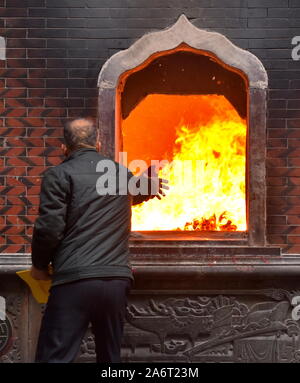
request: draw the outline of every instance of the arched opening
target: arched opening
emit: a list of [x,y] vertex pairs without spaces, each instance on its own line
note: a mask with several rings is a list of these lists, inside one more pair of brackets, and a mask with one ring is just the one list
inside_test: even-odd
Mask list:
[[160,201],[156,199],[133,208],[132,229],[136,231],[191,231],[198,234],[205,232],[218,233],[245,234],[247,230],[247,182],[248,109],[248,81],[246,76],[240,71],[227,65],[210,53],[192,48],[184,43],[174,49],[154,54],[139,66],[125,72],[120,76],[116,96],[116,156],[119,161],[119,152],[126,152],[126,165],[134,172],[138,170],[132,161],[143,160],[149,166],[155,161],[164,162],[159,171],[162,176],[169,179],[170,189],[165,198]]

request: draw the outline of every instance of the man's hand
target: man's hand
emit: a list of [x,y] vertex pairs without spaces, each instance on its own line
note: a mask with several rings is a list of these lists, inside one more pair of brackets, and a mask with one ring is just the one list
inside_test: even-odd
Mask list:
[[40,270],[32,266],[31,269],[30,268],[32,278],[38,280],[51,280],[51,276],[48,271],[49,270]]
[[167,186],[169,180],[158,177],[158,175],[153,166],[150,166],[146,171],[144,174],[148,176],[151,180],[151,198],[155,198],[156,196],[160,201],[162,197],[166,196],[163,189],[168,190],[169,190],[169,186]]

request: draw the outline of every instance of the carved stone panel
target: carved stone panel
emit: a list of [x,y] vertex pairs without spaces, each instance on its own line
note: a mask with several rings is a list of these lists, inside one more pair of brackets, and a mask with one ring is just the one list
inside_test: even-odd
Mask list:
[[5,320],[0,320],[0,363],[26,362],[28,358],[28,345],[27,347],[28,339],[28,298],[27,291],[17,279],[1,275],[0,291],[0,295],[5,298],[6,306]]
[[298,362],[300,355],[300,340],[299,335],[300,329],[296,306],[293,306],[293,297],[297,296],[297,292],[293,293],[283,290],[267,289],[267,290],[243,292],[239,291],[233,291],[225,295],[216,293],[170,294],[132,295],[127,311],[127,320],[123,342],[123,361],[144,361],[220,362]]

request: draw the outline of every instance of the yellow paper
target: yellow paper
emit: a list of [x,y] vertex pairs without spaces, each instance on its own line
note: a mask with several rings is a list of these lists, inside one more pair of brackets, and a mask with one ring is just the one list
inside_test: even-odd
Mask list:
[[27,283],[31,290],[33,296],[39,304],[40,303],[46,303],[48,299],[50,286],[51,286],[51,280],[38,280],[34,279],[31,275],[30,270],[24,270],[22,271],[18,271],[16,274]]

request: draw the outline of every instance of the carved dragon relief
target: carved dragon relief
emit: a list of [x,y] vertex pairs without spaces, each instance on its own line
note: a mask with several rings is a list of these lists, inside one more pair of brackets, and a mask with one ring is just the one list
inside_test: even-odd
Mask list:
[[[256,291],[250,291],[238,297],[232,296],[217,295],[205,296],[199,295],[151,298],[147,296],[142,297],[131,295],[132,303],[128,307],[123,340],[122,357],[124,361],[196,361],[235,362],[300,362],[300,291],[289,292],[281,289],[268,289]],[[93,336],[90,328],[81,345],[80,354],[77,361],[81,362],[94,360],[95,356]]]
[[[127,323],[125,327],[123,346],[132,352],[125,355],[128,360],[145,360],[150,356],[155,360],[212,361],[255,362],[298,362],[300,358],[300,328],[299,324],[300,312],[298,305],[300,292],[290,292],[278,289],[270,289],[252,293],[252,300],[248,296],[244,303],[232,296],[194,296],[181,298],[151,299],[129,305],[127,311]],[[253,298],[257,294],[266,296],[267,300],[260,302]]]

